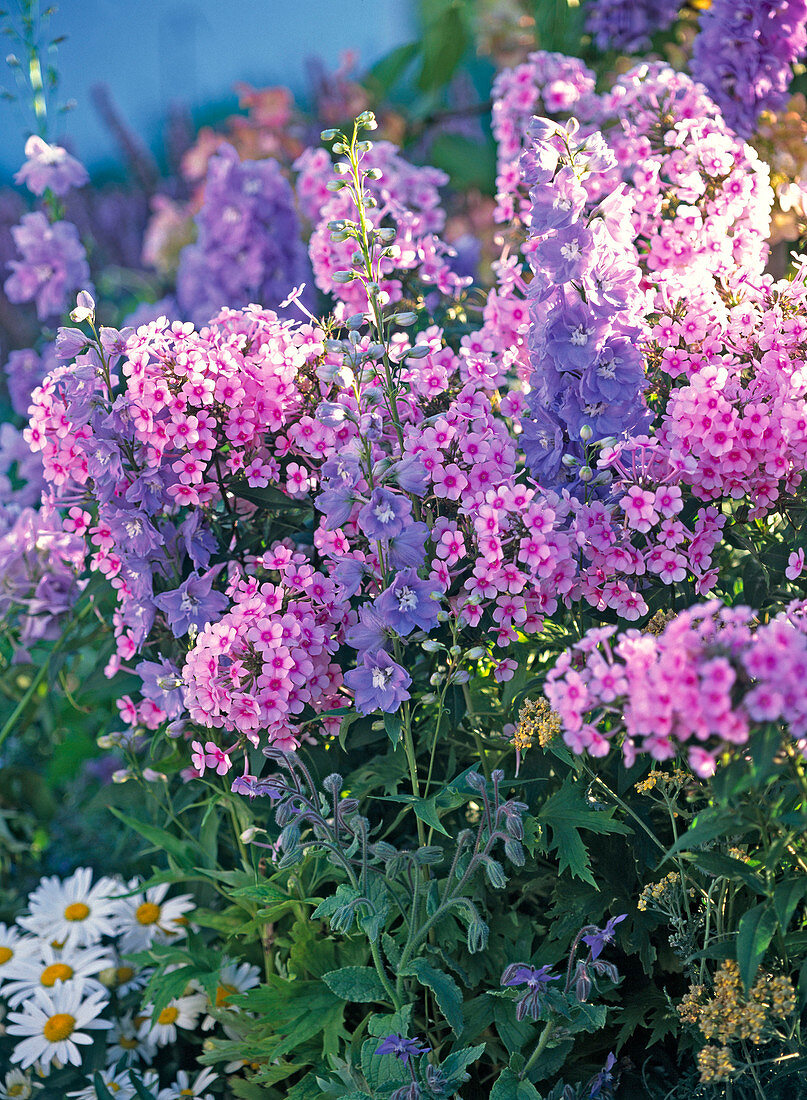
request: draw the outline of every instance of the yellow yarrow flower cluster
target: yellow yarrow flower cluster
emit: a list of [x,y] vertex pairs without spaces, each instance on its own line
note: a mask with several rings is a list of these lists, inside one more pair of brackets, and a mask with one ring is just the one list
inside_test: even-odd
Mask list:
[[641,911],[645,911],[649,908],[658,910],[666,913],[677,912],[679,899],[681,892],[681,880],[678,872],[672,871],[659,881],[645,886],[640,895],[637,908]]
[[701,1049],[697,1055],[697,1062],[701,1077],[701,1083],[719,1082],[727,1079],[733,1074],[735,1067],[732,1061],[730,1051],[726,1046],[718,1047],[709,1045]]
[[676,618],[676,612],[669,610],[659,609],[654,614],[643,628],[641,632],[647,634],[657,636],[663,633],[664,629],[672,620]]
[[544,749],[560,735],[562,726],[559,715],[553,711],[545,697],[525,701],[520,711],[512,743],[521,754],[536,741]]
[[682,1021],[696,1026],[707,1040],[716,1040],[721,1046],[707,1045],[697,1054],[702,1083],[724,1080],[734,1071],[729,1044],[734,1041],[747,1041],[757,1045],[767,1040],[773,1027],[792,1013],[796,1004],[796,996],[791,981],[784,975],[761,974],[746,997],[744,993],[738,965],[734,960],[724,962],[714,976],[713,992],[710,997],[704,985],[693,985],[679,1004],[677,1011]]

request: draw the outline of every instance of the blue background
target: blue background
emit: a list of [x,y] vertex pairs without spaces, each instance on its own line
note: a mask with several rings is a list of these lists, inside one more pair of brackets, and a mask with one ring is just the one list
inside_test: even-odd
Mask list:
[[[397,45],[412,40],[417,32],[409,0],[63,0],[50,22],[51,35],[67,34],[55,57],[60,78],[59,101],[76,100],[76,109],[50,120],[49,139],[69,138],[68,146],[90,168],[119,155],[114,139],[98,117],[88,94],[95,83],[108,84],[113,100],[129,127],[152,147],[159,137],[169,104],[180,103],[195,109],[226,100],[235,109],[232,87],[239,80],[259,87],[285,83],[300,99],[306,91],[306,58],[320,58],[330,71],[337,67],[344,50],[357,52],[359,73]],[[22,161],[25,136],[31,127],[30,114],[24,117],[20,104],[0,102],[0,174],[6,180]],[[0,83],[15,91],[13,73],[0,60]],[[0,58],[16,48],[11,39],[5,39]]]

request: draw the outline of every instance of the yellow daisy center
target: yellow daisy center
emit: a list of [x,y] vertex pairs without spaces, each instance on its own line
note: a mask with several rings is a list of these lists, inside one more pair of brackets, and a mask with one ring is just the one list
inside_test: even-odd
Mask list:
[[9,1097],[24,1096],[28,1085],[24,1083],[17,1083],[19,1084],[14,1084],[7,1090]]
[[55,963],[45,968],[42,972],[40,977],[40,981],[43,986],[50,988],[54,986],[57,981],[65,981],[69,979],[73,976],[74,972],[73,968],[67,964],[63,963]]
[[115,969],[115,979],[118,984],[123,984],[131,980],[134,976],[135,970],[129,966],[122,966]]
[[118,1045],[125,1050],[133,1050],[137,1048],[139,1044],[139,1040],[134,1037],[125,1037],[121,1036],[118,1041]]
[[151,902],[145,902],[137,908],[135,915],[137,922],[144,926],[156,923],[159,919],[161,912],[160,906]]
[[9,961],[13,957],[14,953],[13,950],[7,946],[0,946],[0,965],[2,965]]
[[236,988],[234,986],[226,984],[222,984],[217,987],[215,1001],[215,1006],[220,1007],[225,1004],[231,995],[237,992]]
[[174,1006],[169,1006],[160,1013],[158,1017],[157,1022],[162,1025],[169,1025],[175,1023],[179,1015],[179,1010]]
[[67,906],[64,912],[65,919],[72,922],[79,922],[84,920],[90,915],[90,908],[84,903],[78,901]]
[[71,1035],[75,1028],[76,1020],[72,1015],[65,1013],[58,1013],[49,1018],[46,1022],[43,1029],[43,1035],[45,1039],[52,1043],[56,1043],[65,1040]]
[[193,1089],[188,1088],[180,1090],[180,1096],[193,1096]]
[[107,1089],[112,1092],[115,1093],[119,1092],[122,1087],[114,1082],[107,1082]]

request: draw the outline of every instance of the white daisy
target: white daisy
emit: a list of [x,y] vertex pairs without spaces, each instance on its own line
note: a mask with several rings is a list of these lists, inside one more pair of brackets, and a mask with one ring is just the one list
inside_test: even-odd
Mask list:
[[[117,899],[117,906],[114,918],[115,934],[121,936],[120,949],[123,954],[145,950],[154,943],[166,943],[185,935],[185,913],[194,908],[194,902],[190,894],[165,899],[169,884],[159,884],[132,896]],[[138,883],[134,881],[129,884],[132,889]]]
[[144,988],[153,972],[153,968],[147,968],[143,970],[136,970],[133,966],[123,961],[113,949],[108,967],[99,973],[98,979],[106,988],[114,989],[119,997],[124,997],[131,992]]
[[[235,994],[244,992],[258,985],[260,981],[260,972],[257,967],[248,963],[237,963],[231,960],[225,959],[221,970],[214,1003],[208,1002],[208,1008],[220,1009],[229,1007],[228,1002],[230,997]],[[202,1030],[207,1031],[214,1027],[216,1020],[214,1016],[208,1014],[202,1022]]]
[[[116,1074],[114,1070],[99,1071],[100,1076],[108,1091],[118,1100],[133,1100],[137,1095],[135,1088],[131,1081],[128,1068]],[[73,1100],[98,1100],[98,1093],[93,1082],[85,1088],[79,1091],[67,1093],[67,1097]],[[157,1073],[148,1070],[141,1079],[141,1083],[149,1090],[153,1090],[159,1083]]]
[[195,1081],[191,1083],[189,1074],[183,1070],[179,1071],[175,1082],[170,1086],[160,1091],[157,1095],[157,1100],[214,1100],[212,1093],[203,1094],[203,1090],[218,1080],[217,1074],[211,1068],[205,1068],[197,1077]]
[[159,1047],[177,1041],[177,1026],[186,1030],[195,1030],[199,1016],[204,1010],[207,1000],[204,994],[193,993],[188,995],[172,999],[160,1013],[156,1021],[152,1022],[153,1005],[145,1006],[142,1013],[145,1019],[137,1033],[142,1036],[149,1036]]
[[140,1030],[144,1021],[144,1017],[134,1017],[129,1013],[114,1022],[107,1038],[106,1057],[109,1066],[117,1066],[123,1059],[126,1066],[130,1066],[139,1062],[150,1064],[157,1049],[156,1044],[149,1034],[140,1035]]
[[67,948],[63,951],[58,951],[44,941],[39,941],[37,953],[16,961],[10,965],[8,979],[3,986],[3,996],[11,1007],[15,1007],[32,996],[37,988],[53,988],[58,983],[73,981],[82,982],[87,990],[103,992],[103,985],[93,977],[108,966],[110,959],[107,951],[104,947],[86,948]]
[[17,928],[0,923],[0,988],[10,969],[18,960],[26,958],[38,948],[39,942],[34,936],[22,936]]
[[81,1056],[78,1046],[92,1044],[92,1038],[85,1029],[110,1028],[109,1021],[98,1018],[108,1003],[105,995],[95,992],[86,993],[78,983],[60,983],[51,990],[38,988],[31,999],[24,1003],[22,1011],[8,1013],[7,1034],[24,1037],[14,1050],[10,1060],[25,1069],[39,1061],[45,1069],[55,1060],[63,1064],[81,1065]]
[[3,1083],[0,1087],[0,1100],[28,1100],[33,1094],[35,1087],[30,1075],[18,1069],[13,1069],[6,1075]]
[[43,878],[29,898],[30,914],[16,919],[20,926],[56,945],[64,947],[97,945],[103,935],[114,935],[112,920],[116,905],[111,896],[120,892],[120,883],[105,876],[92,886],[92,871],[88,868],[81,868],[62,882],[55,876]]

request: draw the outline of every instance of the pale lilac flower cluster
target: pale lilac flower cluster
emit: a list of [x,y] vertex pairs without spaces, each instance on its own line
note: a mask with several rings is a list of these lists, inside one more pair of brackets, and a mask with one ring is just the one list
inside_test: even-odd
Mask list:
[[86,547],[83,539],[63,530],[61,516],[51,508],[44,507],[38,510],[26,506],[18,514],[5,510],[0,515],[0,617],[8,624],[16,621],[18,641],[25,649],[40,639],[53,639],[59,636],[86,582],[81,578],[85,561]]
[[[413,166],[403,158],[392,143],[376,142],[363,156],[362,169],[372,172],[364,184],[376,206],[371,212],[372,225],[396,229],[394,240],[373,258],[379,263],[382,277],[379,283],[384,301],[394,304],[403,297],[405,280],[409,271],[422,283],[451,296],[471,281],[454,273],[451,264],[451,249],[439,237],[446,223],[438,189],[447,182],[447,176],[437,168]],[[368,309],[367,295],[360,280],[342,282],[337,275],[350,269],[356,242],[335,230],[333,225],[355,216],[353,203],[346,190],[329,190],[328,183],[344,184],[344,179],[335,175],[329,154],[323,149],[308,149],[294,163],[298,174],[296,186],[301,208],[313,225],[309,246],[309,252],[317,286],[337,299],[336,313],[339,317]]]
[[728,608],[715,601],[683,610],[658,636],[630,630],[615,638],[617,627],[595,628],[560,658],[546,679],[545,694],[562,721],[564,742],[575,752],[603,756],[617,743],[629,767],[641,751],[662,762],[683,749],[693,770],[702,777],[713,774],[718,756],[727,749],[745,745],[754,729],[765,723],[783,723],[795,740],[807,736],[807,602],[796,601],[767,624],[754,625],[754,613],[747,607]]
[[278,303],[294,288],[307,280],[310,272],[291,187],[275,160],[241,161],[236,150],[224,142],[209,161],[201,208],[195,218],[198,240],[182,250],[177,274],[176,299],[180,314],[200,327],[224,308],[237,309],[253,303]]
[[589,0],[586,29],[593,37],[599,50],[615,50],[633,53],[649,48],[652,34],[669,29],[677,17],[682,0]]
[[84,186],[89,180],[88,173],[82,164],[70,155],[60,146],[47,144],[39,135],[33,135],[28,138],[25,147],[26,162],[13,178],[17,184],[24,184],[35,196],[42,196],[47,190],[59,197],[66,195],[71,189]]
[[807,2],[803,0],[714,0],[700,16],[700,31],[693,44],[692,75],[706,86],[727,122],[735,131],[746,138],[753,133],[760,113],[765,110],[778,111],[786,105],[795,62],[802,58],[807,47]]
[[[586,187],[598,194],[603,188],[590,182],[592,176],[607,174],[615,165],[614,155],[598,131],[581,140],[574,119],[562,127],[548,119],[534,118],[530,126],[530,142],[522,157],[522,177],[530,190],[531,212],[528,241],[525,246],[534,275],[529,285],[530,317],[529,351],[533,369],[527,403],[530,415],[522,420],[522,444],[531,473],[546,487],[594,476],[585,461],[585,443],[646,429],[650,419],[642,395],[646,385],[643,361],[636,344],[645,336],[646,298],[640,288],[641,273],[630,227],[632,203],[623,185],[592,206]],[[562,465],[566,455],[578,460],[574,465]]]
[[20,224],[11,229],[15,245],[22,259],[9,261],[13,272],[4,282],[4,291],[12,303],[35,302],[39,319],[44,320],[64,312],[71,296],[77,289],[89,286],[90,273],[85,251],[74,224],[64,221],[50,223],[44,213],[37,211],[23,215]]

